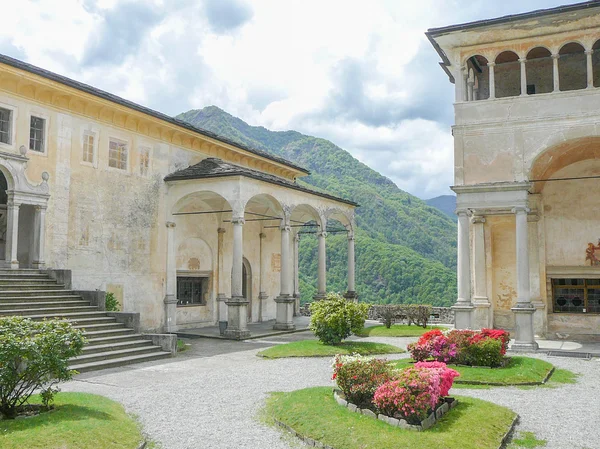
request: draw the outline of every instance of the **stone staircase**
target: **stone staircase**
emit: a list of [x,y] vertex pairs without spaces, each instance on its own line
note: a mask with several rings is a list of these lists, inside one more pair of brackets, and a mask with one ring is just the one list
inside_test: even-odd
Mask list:
[[118,322],[116,318],[101,310],[80,295],[54,280],[44,271],[28,269],[0,270],[0,316],[15,315],[23,316],[36,320],[59,318],[70,320],[75,328],[83,329],[88,342],[81,355],[71,359],[70,367],[80,372],[84,372],[148,361],[169,357],[170,353],[166,352],[133,330]]

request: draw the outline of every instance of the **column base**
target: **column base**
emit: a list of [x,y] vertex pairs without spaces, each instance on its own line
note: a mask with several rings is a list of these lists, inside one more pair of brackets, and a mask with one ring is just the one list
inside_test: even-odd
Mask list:
[[32,264],[32,268],[37,269],[45,269],[45,262],[41,261],[33,261]]
[[317,301],[322,300],[326,298],[326,294],[324,293],[317,293],[317,294],[313,296],[313,300]]
[[451,308],[454,312],[455,329],[472,329],[472,315],[474,308],[471,303],[466,303],[462,304],[458,303]]
[[169,294],[164,297],[165,311],[165,324],[164,328],[166,333],[177,333],[176,310],[177,299],[175,295]]
[[473,308],[472,323],[473,329],[491,328],[491,304],[487,297],[473,297],[473,303],[472,301]]
[[515,315],[515,341],[510,347],[511,351],[530,352],[536,351],[539,347],[535,339],[533,325],[533,315],[536,309],[529,304],[525,306],[518,306],[510,309]]
[[358,302],[358,295],[356,291],[346,291],[343,296],[345,298],[350,301]]
[[9,268],[12,269],[19,269],[19,261],[17,260],[12,260],[10,263]]
[[272,329],[277,330],[295,330],[295,326],[293,323],[293,314],[295,301],[296,301],[294,297],[289,295],[283,295],[274,299],[277,305],[276,322]]
[[247,338],[251,335],[247,328],[247,308],[249,301],[245,298],[240,296],[236,296],[231,298],[228,298],[224,301],[228,308],[228,325],[223,335],[226,338],[236,340],[242,340]]
[[249,331],[248,330],[230,329],[226,329],[224,332],[223,337],[227,339],[238,340],[243,340],[249,338],[251,335]]
[[294,293],[293,297],[295,302],[294,303],[294,316],[299,316],[300,306],[300,294],[298,293]]

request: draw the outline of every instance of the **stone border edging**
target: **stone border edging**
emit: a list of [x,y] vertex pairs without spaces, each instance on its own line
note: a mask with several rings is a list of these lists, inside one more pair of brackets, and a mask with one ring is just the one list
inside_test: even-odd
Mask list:
[[426,418],[422,421],[420,425],[412,425],[403,419],[398,419],[381,414],[375,414],[371,409],[362,409],[342,398],[336,388],[333,391],[334,398],[339,405],[346,407],[349,411],[361,414],[387,423],[392,426],[401,428],[406,430],[419,431],[427,430],[431,427],[447,412],[458,405],[458,400],[454,399],[451,403],[445,402],[435,410]]
[[542,381],[536,382],[509,383],[492,382],[476,381],[466,381],[457,379],[453,381],[455,384],[466,385],[494,386],[502,387],[521,386],[538,386],[546,384],[553,374],[556,368],[553,366],[546,375]]
[[505,434],[501,441],[501,443],[498,449],[505,449],[510,440],[511,440],[516,427],[520,419],[520,417],[517,413],[509,429]]

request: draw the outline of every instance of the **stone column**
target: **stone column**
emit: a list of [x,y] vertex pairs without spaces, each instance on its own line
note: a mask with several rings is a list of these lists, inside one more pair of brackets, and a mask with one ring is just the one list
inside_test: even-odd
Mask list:
[[466,210],[457,210],[458,220],[457,259],[457,284],[458,296],[456,304],[453,307],[455,314],[455,329],[471,329],[471,320],[473,308],[471,301],[470,257],[469,218]]
[[495,65],[497,65],[493,62],[487,63],[489,75],[489,99],[494,99],[496,98],[495,93]]
[[46,206],[35,206],[34,225],[34,233],[33,246],[34,252],[32,264],[32,268],[39,269],[45,269],[45,224]]
[[266,235],[263,231],[259,235],[259,239],[260,243],[259,248],[259,261],[260,267],[259,290],[259,322],[262,322],[264,318],[264,302],[269,298],[265,291],[265,270],[266,264],[265,259],[264,240],[266,239]]
[[8,267],[12,269],[18,269],[19,267],[18,254],[17,256],[18,239],[19,217],[20,203],[17,203],[13,200],[9,200],[7,206],[7,229],[6,236],[5,257],[5,261]]
[[224,269],[224,249],[223,247],[224,237],[226,230],[223,228],[218,228],[217,233],[218,233],[217,248],[217,293],[218,315],[220,334],[223,335],[227,326],[227,313],[226,296],[224,292],[224,282],[225,278]]
[[527,94],[527,85],[526,68],[526,64],[527,60],[525,58],[521,58],[518,60],[520,63],[520,70],[521,92],[521,96],[526,96]]
[[487,288],[486,271],[487,273],[484,225],[486,219],[482,216],[473,216],[471,219],[473,234],[473,276],[474,294],[472,300],[474,309],[473,318],[473,326],[475,329],[490,328],[490,307],[491,307],[487,293]]
[[349,230],[347,239],[348,247],[348,289],[345,295],[346,299],[357,301],[358,298],[356,293],[355,280],[355,242],[354,233]]
[[545,332],[546,313],[545,309],[545,305],[542,299],[541,291],[542,285],[540,273],[540,253],[539,255],[540,246],[538,232],[538,223],[540,219],[539,215],[535,214],[528,214],[529,248],[530,278],[530,294],[532,306],[536,309],[533,317],[534,329],[534,333],[539,335]]
[[165,333],[173,333],[177,332],[176,314],[177,299],[176,290],[177,289],[176,282],[176,255],[174,235],[176,224],[173,222],[166,222],[167,232],[167,248],[166,271],[166,295],[164,299],[165,309]]
[[466,66],[463,66],[461,69],[462,76],[461,80],[462,84],[461,85],[461,89],[462,93],[461,98],[462,101],[468,101],[468,89],[467,85],[468,77],[468,71]]
[[294,237],[294,293],[293,295],[295,300],[294,311],[294,315],[298,316],[300,312],[300,298],[299,275],[299,248],[300,234],[298,231]]
[[561,55],[557,54],[550,55],[552,56],[553,62],[553,92],[560,92],[559,74],[559,70],[558,61]]
[[474,73],[472,69],[468,71],[467,86],[467,100],[470,101],[474,101],[474,86],[475,82],[474,77]]
[[276,322],[273,329],[280,330],[292,330],[296,328],[293,323],[294,299],[292,295],[292,280],[291,269],[290,246],[290,237],[291,228],[288,221],[284,219],[281,225],[281,258],[280,281],[280,294],[275,300],[277,309],[276,312]]
[[592,56],[594,52],[593,50],[586,50],[585,52],[587,64],[587,88],[589,89],[594,87],[593,84],[594,78],[593,67],[593,63]]
[[314,298],[316,300],[320,300],[326,298],[326,242],[327,232],[323,230],[319,230],[317,234],[318,240],[318,280],[317,285],[318,289],[317,294]]
[[247,326],[247,311],[248,303],[247,299],[243,297],[242,292],[243,245],[243,231],[244,217],[232,217],[233,233],[232,270],[231,283],[231,297],[226,302],[228,309],[228,326],[223,335],[227,338],[239,340],[244,339],[250,336]]
[[529,253],[527,215],[529,211],[526,207],[517,207],[512,210],[515,215],[516,229],[516,259],[517,281],[517,305],[511,309],[515,314],[516,329],[515,336],[515,341],[510,349],[527,351],[536,350],[538,346],[534,339],[533,320],[533,314],[535,310],[531,303],[530,289]]

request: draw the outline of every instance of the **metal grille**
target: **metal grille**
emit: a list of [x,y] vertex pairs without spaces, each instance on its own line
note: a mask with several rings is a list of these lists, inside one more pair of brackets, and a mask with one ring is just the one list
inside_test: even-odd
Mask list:
[[562,312],[573,313],[600,313],[600,279],[560,279],[556,278],[552,279],[553,301],[553,312],[558,313]]
[[177,306],[194,305],[205,305],[206,303],[204,292],[204,284],[207,280],[201,277],[177,277]]

